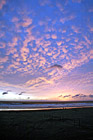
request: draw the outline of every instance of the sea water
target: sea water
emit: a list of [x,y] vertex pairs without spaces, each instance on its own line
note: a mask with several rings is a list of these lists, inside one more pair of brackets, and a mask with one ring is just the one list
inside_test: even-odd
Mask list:
[[32,104],[34,103],[30,104],[32,103],[26,103],[28,104],[24,103],[26,104],[20,103],[0,103],[0,111],[12,111],[15,110],[13,111],[18,110],[39,110],[54,109],[63,109],[76,108],[91,107],[93,107],[93,102],[75,102],[77,103],[73,102],[68,103],[70,102],[66,103],[36,103]]

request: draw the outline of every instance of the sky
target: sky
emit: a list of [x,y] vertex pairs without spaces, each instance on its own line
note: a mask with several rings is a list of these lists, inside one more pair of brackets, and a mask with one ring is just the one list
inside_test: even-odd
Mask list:
[[79,100],[93,100],[93,48],[92,50],[93,42],[93,0],[0,0],[0,100],[37,100],[58,100],[62,101]]

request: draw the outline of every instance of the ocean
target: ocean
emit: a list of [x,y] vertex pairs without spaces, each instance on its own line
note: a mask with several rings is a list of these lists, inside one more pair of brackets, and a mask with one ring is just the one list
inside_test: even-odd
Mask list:
[[43,102],[35,103],[36,102],[32,103],[0,103],[0,111],[15,111],[19,110],[17,111],[26,110],[42,110],[57,109],[64,109],[77,108],[92,107],[93,107],[93,101],[89,102],[55,102],[51,103],[53,102],[49,102],[45,103],[47,102],[43,103],[45,102],[41,103]]

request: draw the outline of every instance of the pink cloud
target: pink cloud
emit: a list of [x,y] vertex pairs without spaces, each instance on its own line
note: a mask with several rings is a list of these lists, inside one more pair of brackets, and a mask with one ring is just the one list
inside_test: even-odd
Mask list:
[[17,53],[17,49],[15,48],[8,48],[6,54],[7,55],[8,55],[12,54]]
[[93,60],[93,50],[90,50],[89,56],[91,60],[92,58]]
[[60,18],[60,22],[64,24],[66,22],[74,19],[75,17],[75,15],[69,15],[69,16],[62,18]]
[[37,88],[35,87],[40,87],[44,85],[44,86],[48,84],[53,84],[53,81],[51,80],[46,79],[46,77],[40,77],[30,80],[28,80],[25,84],[26,87]]
[[66,42],[68,42],[72,39],[68,38],[67,37]]
[[45,52],[48,52],[48,48],[44,48]]
[[13,17],[12,20],[12,22],[18,22],[20,20],[16,17]]
[[0,62],[1,64],[7,62],[8,60],[8,56],[4,56],[6,57],[0,57]]
[[51,41],[42,41],[44,40],[40,41],[43,43],[43,47],[45,48],[49,46],[50,44],[51,46]]
[[89,10],[89,12],[93,12],[93,8],[92,6]]
[[39,63],[40,63],[39,67],[41,67],[45,65],[46,64],[46,60],[45,57],[40,56]]
[[0,0],[0,11],[6,3],[6,0]]
[[39,24],[41,26],[45,24],[45,22],[43,21],[39,21],[38,25]]
[[54,59],[58,58],[56,57],[59,56],[60,52],[60,49],[59,52],[54,54],[53,54],[52,58]]
[[[56,69],[51,69],[51,71],[48,72],[48,75],[53,76],[51,75],[55,75],[56,71],[57,73]],[[47,70],[48,70],[48,69],[47,68]],[[49,70],[50,70],[50,69],[49,69]]]
[[93,28],[89,23],[88,28],[89,26],[89,31],[92,32],[93,32]]
[[52,56],[52,52],[48,52],[47,54],[48,56]]
[[8,71],[12,70],[10,69],[13,68],[17,69],[18,67],[18,66],[14,64],[10,64],[7,69]]
[[[21,32],[21,27],[23,27],[28,28],[25,30],[29,33],[27,34],[31,34],[31,30],[35,27],[30,25],[32,25],[32,19],[28,17],[24,17],[23,15],[23,19],[20,23],[19,18],[15,17],[12,18],[12,21],[15,25],[17,32]],[[30,26],[30,27],[29,28],[29,26]]]
[[[66,69],[71,70],[69,69],[74,69],[76,67],[80,66],[85,63],[89,61],[92,57],[93,55],[93,51],[91,50],[87,52],[81,52],[77,59],[71,58],[71,62],[69,62],[69,58],[68,57],[68,62],[64,64],[63,68],[64,67]],[[73,57],[73,56],[72,55],[72,57]]]
[[77,38],[76,37],[74,41],[77,42],[80,40]]
[[74,47],[77,51],[79,48],[79,50],[83,48],[83,46],[82,45],[78,45]]
[[3,69],[5,67],[2,65],[1,64],[0,69]]
[[62,48],[62,50],[65,54],[66,53],[69,51],[65,48]]
[[64,29],[63,28],[62,33],[66,33],[66,29]]
[[62,4],[58,3],[58,0],[56,4],[56,5],[61,12],[65,11],[64,10],[64,6]]
[[18,58],[19,57],[18,53],[14,53],[16,54],[13,54],[13,58]]
[[11,42],[8,43],[8,47],[9,46],[13,48],[17,45],[17,43],[20,38],[18,37],[13,37]]
[[49,0],[46,1],[46,0],[41,1],[43,0],[39,0],[40,6],[44,6],[48,4],[48,5],[51,4],[51,1]]
[[31,40],[34,40],[34,36],[32,36],[32,29],[36,27],[33,25],[32,24],[29,28],[29,25],[26,29],[26,33],[27,31],[28,35],[31,35],[31,38],[30,36]]
[[62,18],[61,17],[60,22],[64,24],[66,20],[66,18]]
[[57,44],[59,47],[62,43],[62,41],[58,41]]
[[45,37],[47,39],[49,39],[51,37],[50,34],[46,34]]
[[75,33],[80,33],[80,31],[79,27],[77,27],[73,25],[72,24],[72,28]]
[[56,34],[52,34],[51,38],[52,36],[52,39],[57,39],[57,35]]
[[24,18],[24,21],[20,24],[24,27],[27,27],[32,24],[32,19],[28,18]]
[[0,48],[5,48],[6,44],[4,42],[0,42]]
[[5,33],[3,32],[4,33],[0,33],[0,38],[4,37]]
[[83,1],[81,0],[72,0],[72,2],[77,3],[81,3]]
[[84,37],[87,42],[87,43],[91,45],[91,41],[89,40],[87,36],[84,36]]

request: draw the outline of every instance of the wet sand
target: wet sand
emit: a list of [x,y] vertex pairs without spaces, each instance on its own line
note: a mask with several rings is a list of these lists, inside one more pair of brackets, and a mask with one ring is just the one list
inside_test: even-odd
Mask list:
[[0,140],[14,139],[19,140],[17,139],[34,140],[39,140],[37,139],[46,140],[70,140],[68,139],[77,140],[92,140],[93,138],[93,108],[74,108],[70,109],[60,109],[54,110],[56,109],[50,110],[42,110],[20,111],[0,111]]

